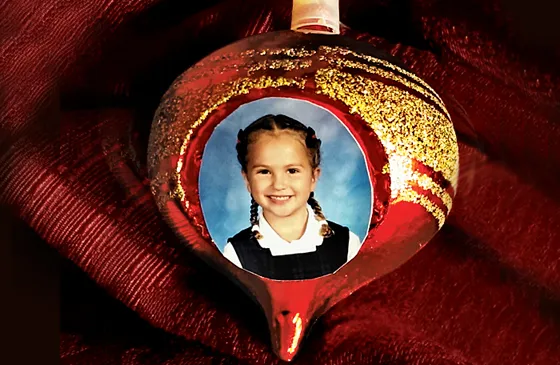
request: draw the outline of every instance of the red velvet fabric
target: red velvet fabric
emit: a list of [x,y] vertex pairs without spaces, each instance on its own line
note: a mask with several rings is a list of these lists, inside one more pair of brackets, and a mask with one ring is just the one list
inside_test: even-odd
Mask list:
[[[162,0],[85,1],[15,0],[1,5],[0,82],[1,107],[0,200],[66,259],[63,284],[61,342],[60,351],[62,364],[273,364],[279,362],[271,352],[264,315],[239,289],[184,250],[160,218],[147,186],[145,154],[151,119],[161,96],[176,76],[210,52],[243,37],[267,31],[289,28],[291,1],[234,0],[198,2]],[[457,198],[447,223],[433,241],[410,261],[336,305],[315,326],[294,363],[299,364],[551,364],[560,363],[560,107],[560,53],[551,47],[528,43],[502,0],[397,0],[355,1],[341,1],[341,17],[346,35],[364,40],[397,56],[445,97],[460,139],[461,173]]]

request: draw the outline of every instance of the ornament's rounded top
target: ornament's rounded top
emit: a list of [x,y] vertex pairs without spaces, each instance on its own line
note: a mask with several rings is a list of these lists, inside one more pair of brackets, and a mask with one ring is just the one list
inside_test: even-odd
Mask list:
[[332,34],[340,34],[339,11],[339,0],[294,0],[293,3],[291,29],[295,31],[315,33]]

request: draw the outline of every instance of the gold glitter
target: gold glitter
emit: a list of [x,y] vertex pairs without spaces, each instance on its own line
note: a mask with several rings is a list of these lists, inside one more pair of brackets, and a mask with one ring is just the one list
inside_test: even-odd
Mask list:
[[382,170],[382,174],[389,174],[390,172],[389,163],[387,163],[383,166]]
[[[235,52],[223,53],[212,55],[192,66],[181,76],[181,80],[188,78],[190,82],[202,79],[207,79],[215,76],[215,70],[207,65],[218,63],[223,61],[227,61],[222,67],[220,71],[224,73],[234,70],[238,71],[247,69],[249,73],[257,70],[270,68],[273,69],[282,69],[288,71],[292,69],[297,69],[309,67],[313,61],[303,59],[315,55],[316,51],[303,48],[290,48],[288,49],[264,49],[259,51],[251,50],[247,50],[240,53]],[[269,58],[270,56],[277,57],[288,57],[288,59],[283,58],[273,59]],[[179,87],[176,83],[172,87]]]
[[410,158],[401,156],[393,153],[388,155],[389,161],[389,167],[391,174],[391,196],[393,199],[397,197],[400,191],[405,189],[409,187],[412,180],[412,161]]
[[378,64],[409,77],[422,86],[433,93],[440,101],[443,104],[442,100],[432,87],[423,80],[414,74],[394,64],[384,60],[368,55],[357,53],[347,48],[324,46],[319,47],[319,51],[332,54],[333,53],[337,53],[341,55],[350,55],[357,58],[365,60],[369,62]]
[[458,148],[452,124],[434,107],[411,94],[394,86],[384,84],[361,76],[353,75],[334,69],[321,69],[316,72],[315,79],[317,86],[317,92],[343,102],[350,108],[351,113],[359,113],[366,123],[376,132],[388,155],[396,154],[403,157],[420,161],[437,171],[441,171],[445,178],[455,186],[455,180],[458,156]]
[[451,119],[442,101],[433,93],[428,92],[417,84],[409,81],[405,78],[400,76],[397,74],[386,71],[380,68],[349,60],[343,59],[329,59],[327,63],[340,67],[344,67],[358,69],[372,73],[399,83],[415,91],[428,98],[438,105],[446,114],[446,115],[450,121]]
[[[217,96],[209,103],[209,107],[203,112],[195,122],[191,124],[180,148],[180,156],[184,156],[191,138],[194,132],[206,119],[209,115],[221,105],[225,103],[233,97],[248,93],[253,89],[288,87],[297,87],[303,90],[305,83],[305,79],[290,79],[282,77],[274,78],[268,76],[264,76],[256,79],[244,78],[224,84],[225,88],[225,93],[212,94]],[[185,201],[185,193],[180,180],[181,171],[183,167],[183,162],[181,157],[177,164],[174,179],[176,184],[171,196],[178,198],[184,203]]]
[[425,208],[429,213],[433,215],[437,222],[439,229],[443,226],[446,217],[443,211],[427,197],[411,189],[406,189],[399,192],[398,198],[391,203],[394,204],[400,202],[409,202],[418,204]]
[[[265,69],[268,67],[261,64],[266,63],[273,63],[273,68],[288,70],[290,68],[284,68],[279,65],[282,64],[293,69],[309,67],[311,61],[301,60],[317,54],[315,50],[308,50],[302,47],[300,48],[264,49],[257,51],[252,49],[241,52],[234,52],[211,54],[206,58],[192,66],[177,80],[173,83],[172,88],[181,86],[178,84],[188,77],[189,82],[202,79],[207,79],[215,75],[215,70],[211,67],[207,66],[224,61],[228,62],[219,70],[223,73],[241,69],[254,68],[253,72],[258,69]],[[270,60],[269,56],[280,56],[289,57],[289,59],[284,59]]]
[[298,48],[291,48],[269,49],[263,49],[259,51],[259,56],[273,56],[282,55],[294,58],[301,58],[310,57],[316,54],[316,50],[308,50],[303,47]]
[[260,63],[254,65],[249,68],[248,74],[251,75],[256,72],[262,70],[271,69],[275,70],[280,69],[287,71],[291,71],[295,69],[300,69],[307,68],[311,66],[312,62],[311,60],[301,60],[284,59],[280,60],[265,60],[264,62]]

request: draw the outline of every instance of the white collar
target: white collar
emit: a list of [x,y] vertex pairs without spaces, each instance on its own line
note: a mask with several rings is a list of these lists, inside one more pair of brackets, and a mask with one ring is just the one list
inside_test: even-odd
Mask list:
[[320,233],[322,225],[328,223],[324,220],[319,220],[315,219],[315,214],[310,206],[307,204],[308,217],[306,227],[304,233],[300,239],[288,242],[279,236],[265,219],[261,209],[259,216],[259,224],[252,227],[252,231],[259,231],[263,238],[257,240],[261,247],[270,249],[272,255],[277,256],[302,253],[312,252],[316,251],[316,247],[323,243],[323,237]]

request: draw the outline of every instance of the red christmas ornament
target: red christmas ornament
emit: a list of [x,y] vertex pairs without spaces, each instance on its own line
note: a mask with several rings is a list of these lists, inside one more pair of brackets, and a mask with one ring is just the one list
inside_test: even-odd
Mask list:
[[[153,192],[163,216],[185,244],[204,260],[238,284],[261,305],[268,320],[273,349],[280,358],[289,361],[295,356],[302,340],[314,321],[335,304],[368,283],[400,266],[425,245],[441,227],[450,209],[456,188],[458,172],[458,150],[456,138],[450,118],[441,99],[427,84],[386,55],[366,44],[339,36],[286,31],[265,34],[245,39],[214,52],[178,77],[163,98],[154,120],[149,150],[149,164]],[[306,280],[275,280],[238,267],[225,257],[213,241],[205,220],[199,194],[199,175],[205,147],[218,125],[240,107],[265,98],[287,98],[311,103],[332,113],[347,129],[363,152],[372,189],[371,214],[368,232],[356,257],[332,273]]]

